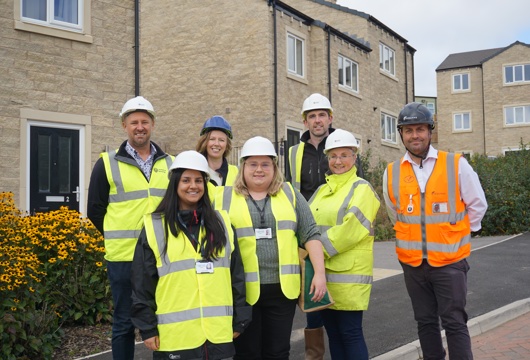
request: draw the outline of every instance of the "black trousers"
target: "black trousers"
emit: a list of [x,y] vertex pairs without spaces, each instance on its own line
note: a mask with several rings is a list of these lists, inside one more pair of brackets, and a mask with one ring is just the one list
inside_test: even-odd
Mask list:
[[425,259],[419,267],[412,267],[402,263],[406,287],[411,300],[415,318],[418,325],[418,334],[424,360],[445,360],[445,352],[441,338],[440,319],[443,329],[445,330],[450,360],[469,360],[473,359],[471,347],[471,342],[467,325],[468,316],[465,310],[467,291],[467,273],[470,267],[465,259],[455,263],[441,267],[432,267]]
[[260,297],[256,304],[253,305],[252,320],[250,324],[240,336],[234,340],[234,343],[236,351],[235,360],[274,359],[289,359],[290,345],[290,340],[297,301],[286,298],[281,289],[280,284],[267,284],[260,286]]

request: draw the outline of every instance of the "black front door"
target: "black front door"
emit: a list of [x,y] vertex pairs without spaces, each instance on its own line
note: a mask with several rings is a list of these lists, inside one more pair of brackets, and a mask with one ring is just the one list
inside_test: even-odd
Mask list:
[[66,206],[73,210],[79,211],[79,131],[70,129],[31,126],[30,135],[30,209],[31,213],[57,210],[62,206]]

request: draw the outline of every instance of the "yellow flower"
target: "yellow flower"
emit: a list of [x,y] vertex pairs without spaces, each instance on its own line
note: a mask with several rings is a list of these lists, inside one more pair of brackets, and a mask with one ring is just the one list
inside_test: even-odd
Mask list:
[[48,262],[53,264],[54,263],[56,262],[56,258],[50,258],[48,261]]

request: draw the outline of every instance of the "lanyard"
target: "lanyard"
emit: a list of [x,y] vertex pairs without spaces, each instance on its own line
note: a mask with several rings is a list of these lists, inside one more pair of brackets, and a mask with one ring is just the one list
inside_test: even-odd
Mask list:
[[268,194],[267,197],[265,199],[263,206],[263,208],[260,208],[254,199],[253,199],[251,195],[250,198],[252,202],[258,211],[260,215],[260,225],[263,226],[265,225],[265,208],[269,198]]
[[[197,249],[197,246],[200,245],[199,247],[200,253],[204,259],[206,254],[205,250],[205,246],[206,239],[203,239],[203,242],[199,241],[193,232],[191,228],[191,227],[188,229],[182,218],[180,214],[177,214],[178,219],[190,241],[195,249]],[[199,231],[198,233],[200,237],[201,228],[202,229],[204,225],[204,221],[202,217],[201,216]]]

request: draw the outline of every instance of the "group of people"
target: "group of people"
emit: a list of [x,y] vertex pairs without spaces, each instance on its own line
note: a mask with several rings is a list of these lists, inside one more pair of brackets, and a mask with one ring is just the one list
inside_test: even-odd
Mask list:
[[[195,151],[183,151],[174,158],[149,139],[157,119],[152,104],[141,96],[126,101],[120,115],[127,138],[116,151],[102,153],[94,167],[89,184],[88,217],[105,237],[107,269],[114,305],[112,333],[113,359],[134,359],[135,327],[155,359],[289,359],[290,339],[300,288],[299,249],[306,249],[314,270],[310,288],[311,300],[318,302],[329,292],[334,301],[333,305],[321,311],[307,313],[307,327],[305,331],[306,359],[324,359],[324,328],[328,337],[332,359],[369,359],[362,329],[363,313],[368,307],[372,284],[374,223],[381,202],[372,187],[363,177],[358,155],[359,144],[353,133],[332,127],[333,110],[328,99],[320,94],[312,94],[302,104],[302,118],[307,130],[301,137],[301,143],[289,149],[289,171],[286,182],[279,167],[275,147],[268,139],[258,136],[248,139],[241,149],[239,167],[228,163],[233,137],[231,125],[221,116],[214,116],[204,122]],[[398,129],[407,152],[401,160],[389,165],[384,175],[384,198],[389,215],[396,228],[396,249],[418,324],[418,332],[425,359],[445,359],[445,351],[441,341],[439,318],[446,331],[450,358],[472,359],[465,306],[468,263],[471,231],[478,231],[487,206],[477,175],[462,156],[435,150],[429,143],[434,125],[430,112],[421,104],[412,103],[404,107],[398,118]]]

